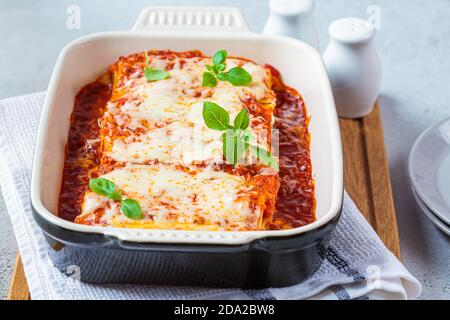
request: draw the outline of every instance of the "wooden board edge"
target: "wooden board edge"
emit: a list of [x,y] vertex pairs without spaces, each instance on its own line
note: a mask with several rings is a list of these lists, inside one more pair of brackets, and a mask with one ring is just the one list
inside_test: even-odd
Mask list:
[[[374,219],[372,223],[378,234],[382,237],[385,245],[401,260],[400,242],[395,208],[387,154],[385,144],[381,113],[379,102],[377,102],[373,112],[369,116],[362,119],[366,149],[369,156],[367,157],[373,207],[375,212]],[[390,223],[385,223],[383,217],[388,216]]]
[[396,215],[392,191],[387,154],[385,146],[380,107],[379,103],[377,102],[372,113],[361,119],[340,119],[340,124],[344,161],[344,178],[345,188],[365,218],[369,222],[388,249],[400,259],[400,245]]
[[11,282],[7,298],[9,300],[30,300],[30,295],[27,282],[24,271],[23,266],[20,255],[17,254]]

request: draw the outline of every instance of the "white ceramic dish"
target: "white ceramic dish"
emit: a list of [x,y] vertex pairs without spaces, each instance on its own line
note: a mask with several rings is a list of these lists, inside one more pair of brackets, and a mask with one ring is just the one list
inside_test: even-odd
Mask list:
[[[250,32],[239,10],[230,8],[156,8],[144,9],[132,31],[100,33],[84,37],[67,45],[60,54],[48,89],[38,133],[32,176],[31,197],[32,204],[40,218],[57,227],[76,232],[101,234],[132,242],[223,244],[243,244],[259,238],[293,236],[320,228],[337,217],[342,207],[343,185],[343,168],[339,126],[329,81],[319,53],[310,46],[298,40],[272,36],[264,36]],[[64,150],[69,128],[69,120],[73,107],[75,94],[85,85],[92,81],[120,56],[150,49],[168,49],[179,51],[198,49],[210,55],[225,47],[231,54],[250,58],[259,63],[268,63],[280,70],[286,83],[299,91],[303,96],[311,116],[310,129],[312,138],[311,151],[314,178],[316,183],[317,221],[309,225],[295,229],[282,231],[238,232],[219,232],[127,229],[85,226],[66,221],[56,216],[64,161]]]
[[420,198],[417,193],[413,188],[412,190],[413,194],[418,205],[418,206],[421,210],[432,222],[436,227],[446,234],[450,236],[450,226],[445,224],[445,222],[444,222],[435,215],[433,213]]
[[416,141],[411,151],[409,159],[409,174],[412,185],[417,194],[427,207],[438,217],[450,226],[450,126],[450,118],[425,131]]

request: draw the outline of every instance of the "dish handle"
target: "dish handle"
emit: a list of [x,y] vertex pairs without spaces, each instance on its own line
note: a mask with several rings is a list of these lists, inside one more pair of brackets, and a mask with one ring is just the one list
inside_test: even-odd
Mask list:
[[220,32],[250,32],[247,24],[241,12],[238,8],[226,7],[177,7],[156,6],[154,7],[147,7],[142,10],[132,30],[141,31],[149,30],[170,31],[211,32],[211,31]]

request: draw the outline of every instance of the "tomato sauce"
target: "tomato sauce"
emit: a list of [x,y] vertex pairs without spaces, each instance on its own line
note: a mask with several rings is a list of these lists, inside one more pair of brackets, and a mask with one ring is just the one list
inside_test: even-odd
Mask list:
[[73,112],[71,116],[71,124],[66,147],[65,162],[60,196],[59,201],[59,211],[58,215],[65,220],[74,221],[76,216],[80,215],[84,193],[88,187],[89,179],[99,175],[99,169],[101,154],[101,147],[98,138],[100,129],[98,122],[111,95],[111,87],[108,80],[100,79],[84,87],[76,96]]
[[275,111],[276,120],[273,128],[279,130],[279,135],[280,189],[278,193],[275,213],[273,217],[272,229],[277,229],[294,228],[309,224],[315,221],[315,214],[314,181],[312,175],[312,169],[310,157],[310,136],[308,130],[308,119],[305,106],[301,97],[295,90],[286,87],[284,90],[276,91],[277,99],[277,107]]

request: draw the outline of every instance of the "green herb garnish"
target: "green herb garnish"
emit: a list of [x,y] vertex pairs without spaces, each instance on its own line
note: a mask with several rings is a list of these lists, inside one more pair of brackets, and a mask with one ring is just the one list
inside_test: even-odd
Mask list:
[[89,186],[92,191],[100,195],[102,195],[114,200],[119,201],[121,201],[122,196],[120,191],[116,189],[116,185],[112,182],[106,179],[102,178],[98,178],[96,179],[91,179],[89,182]]
[[151,68],[149,64],[149,60],[147,52],[145,50],[145,60],[146,58],[145,65],[144,74],[146,79],[149,81],[153,81],[162,80],[166,79],[170,77],[170,75],[167,71]]
[[206,65],[207,70],[203,74],[203,78],[202,85],[206,87],[215,87],[217,84],[217,80],[230,82],[233,86],[244,86],[248,84],[252,81],[251,75],[244,69],[240,67],[235,67],[227,72],[223,71],[227,68],[225,63],[228,55],[226,50],[220,50],[214,54],[212,59],[213,65]]
[[251,82],[252,78],[250,74],[244,69],[239,67],[235,67],[228,71],[227,76],[227,80],[232,84],[235,86],[243,86]]
[[238,114],[234,120],[234,128],[236,129],[240,129],[244,130],[248,128],[249,124],[249,118],[247,110],[245,108],[240,112]]
[[143,216],[141,208],[139,204],[136,200],[132,199],[126,199],[122,201],[121,205],[121,209],[124,214],[129,218],[135,220],[141,219]]
[[206,87],[214,87],[217,85],[217,81],[216,77],[212,74],[208,72],[204,72],[203,74],[202,85]]
[[230,125],[230,116],[228,112],[217,104],[210,102],[204,102],[203,107],[203,118],[205,123],[208,128],[219,131],[225,131],[221,137],[223,144],[223,154],[227,162],[233,165],[237,164],[244,154],[250,148],[254,151],[259,160],[266,165],[271,167],[279,172],[279,168],[277,160],[270,152],[258,145],[250,145],[250,142],[253,138],[248,130],[249,124],[249,118],[247,110],[245,108],[234,118],[234,125]]
[[214,103],[210,102],[204,102],[203,107],[203,113],[202,111],[203,118],[208,128],[220,131],[223,131],[229,129],[233,129],[233,127],[229,125],[230,119],[229,113],[218,105]]
[[214,64],[214,66],[216,66],[220,65],[224,63],[228,55],[227,51],[225,50],[221,50],[217,52],[216,52],[213,57],[212,60]]
[[90,189],[97,194],[108,197],[109,198],[121,202],[121,211],[129,218],[135,220],[142,219],[143,215],[141,208],[139,204],[136,200],[130,199],[123,199],[121,191],[117,189],[117,187],[114,182],[103,178],[96,178],[94,179],[90,179],[89,184]]

